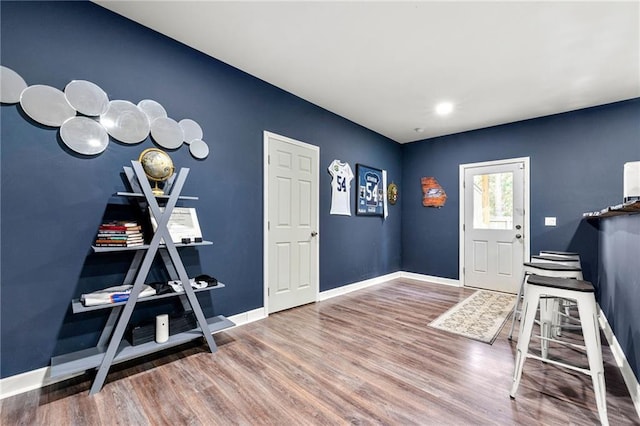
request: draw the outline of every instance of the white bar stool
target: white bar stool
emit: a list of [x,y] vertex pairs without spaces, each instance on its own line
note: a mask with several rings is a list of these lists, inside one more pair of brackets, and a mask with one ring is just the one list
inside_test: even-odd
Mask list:
[[583,279],[582,271],[580,267],[548,262],[525,262],[523,265],[523,279],[518,292],[512,315],[512,322],[508,336],[511,341],[514,330],[517,316],[521,311],[519,309],[520,302],[522,298],[527,277],[532,274],[550,277],[563,278],[571,278],[581,280]]
[[[603,425],[608,425],[606,402],[606,393],[600,336],[598,324],[598,319],[593,285],[589,282],[581,280],[530,275],[526,278],[525,289],[525,296],[523,306],[523,322],[516,350],[515,366],[512,387],[510,393],[511,399],[515,397],[520,382],[524,364],[527,358],[531,358],[570,369],[591,376],[594,388],[596,403],[600,420]],[[540,304],[541,325],[552,321],[553,313],[549,303],[542,303],[545,297],[569,299],[576,301],[581,322],[589,368],[585,369],[558,361],[547,359],[546,352],[539,356],[529,353],[529,346],[538,305]],[[541,337],[543,341],[552,341],[548,332],[549,327],[542,327]]]

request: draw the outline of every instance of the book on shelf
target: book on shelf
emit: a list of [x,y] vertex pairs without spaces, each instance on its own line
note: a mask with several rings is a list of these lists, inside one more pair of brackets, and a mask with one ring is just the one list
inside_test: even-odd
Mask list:
[[115,243],[134,242],[142,242],[143,238],[124,239],[110,238],[96,238],[95,241],[96,243],[100,242],[101,243]]
[[98,238],[94,241],[97,243],[117,243],[136,242],[143,242],[142,238],[127,239],[109,238]]
[[137,229],[125,230],[112,230],[99,228],[99,232],[100,234],[111,235],[132,235],[141,234],[141,230]]
[[143,236],[142,232],[120,233],[107,233],[100,231],[99,230],[97,236],[107,238],[138,238]]
[[96,241],[95,244],[96,247],[132,247],[145,245],[143,241],[125,242],[127,241],[119,242],[106,242]]
[[124,231],[137,232],[141,231],[141,227],[138,225],[134,226],[130,226],[112,225],[104,224],[99,227],[100,232],[101,231]]
[[109,220],[111,221],[106,221],[101,224],[104,226],[118,226],[128,228],[134,228],[140,225],[136,222],[138,221],[116,220]]

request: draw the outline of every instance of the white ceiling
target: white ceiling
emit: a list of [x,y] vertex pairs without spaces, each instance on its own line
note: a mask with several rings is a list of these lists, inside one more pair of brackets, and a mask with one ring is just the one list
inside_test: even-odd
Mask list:
[[[374,131],[402,143],[640,97],[640,2],[550,2],[494,2],[307,1],[125,1],[117,0],[96,3]],[[446,117],[436,116],[434,106],[444,100],[455,103],[454,112]]]

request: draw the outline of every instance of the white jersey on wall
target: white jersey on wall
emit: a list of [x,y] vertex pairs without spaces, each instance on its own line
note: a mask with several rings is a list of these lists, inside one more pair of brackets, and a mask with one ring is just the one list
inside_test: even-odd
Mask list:
[[354,176],[348,163],[344,163],[338,160],[334,160],[330,165],[328,169],[332,177],[332,201],[330,214],[335,215],[346,215],[351,216],[350,203],[350,184]]

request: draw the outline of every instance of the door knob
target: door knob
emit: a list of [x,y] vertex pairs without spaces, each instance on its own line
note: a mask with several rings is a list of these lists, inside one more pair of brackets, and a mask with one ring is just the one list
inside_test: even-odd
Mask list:
[[518,239],[522,238],[522,235],[521,234],[517,234],[514,236]]
[[318,232],[314,231],[311,232],[311,237],[316,237],[318,234]]
[[521,225],[516,225],[515,228],[519,230],[520,228],[521,230]]

